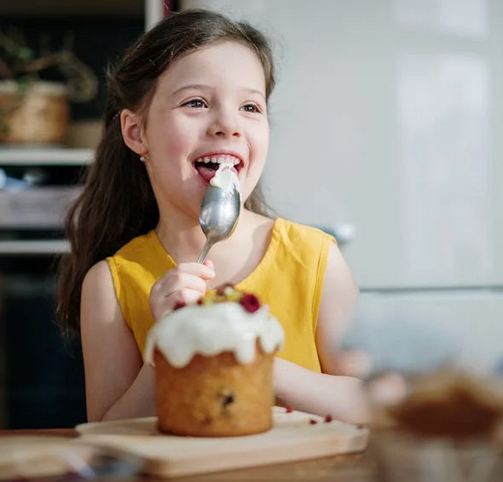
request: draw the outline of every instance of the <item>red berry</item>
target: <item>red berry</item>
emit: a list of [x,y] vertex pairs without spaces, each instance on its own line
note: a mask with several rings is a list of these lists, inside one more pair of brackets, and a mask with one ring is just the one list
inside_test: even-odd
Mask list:
[[198,304],[196,305],[202,305],[204,304],[204,300],[202,296],[201,298],[198,299],[196,303]]
[[324,421],[325,423],[329,423],[332,422],[333,419],[331,415],[329,414],[325,416]]
[[186,306],[186,303],[183,301],[177,301],[175,305],[174,306],[173,310],[177,310]]
[[311,425],[317,424],[318,423],[317,420],[313,419],[310,419],[309,422]]
[[255,295],[247,293],[243,295],[239,302],[243,307],[244,309],[250,313],[253,313],[257,311],[260,307],[260,303],[258,299]]
[[290,406],[286,406],[285,408],[285,412],[287,413],[291,413],[293,410],[294,409]]

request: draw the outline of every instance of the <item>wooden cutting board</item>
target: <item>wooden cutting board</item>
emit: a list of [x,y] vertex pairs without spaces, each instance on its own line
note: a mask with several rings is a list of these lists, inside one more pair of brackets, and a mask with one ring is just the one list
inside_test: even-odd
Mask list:
[[114,449],[143,458],[145,462],[144,471],[152,475],[171,476],[181,476],[307,459],[362,451],[366,448],[369,432],[367,428],[343,423],[337,421],[325,422],[323,418],[295,411],[289,413],[283,408],[273,407],[274,425],[270,431],[261,434],[236,437],[212,438],[183,437],[158,433],[155,417],[106,422],[83,424],[75,427],[81,435],[80,441]]

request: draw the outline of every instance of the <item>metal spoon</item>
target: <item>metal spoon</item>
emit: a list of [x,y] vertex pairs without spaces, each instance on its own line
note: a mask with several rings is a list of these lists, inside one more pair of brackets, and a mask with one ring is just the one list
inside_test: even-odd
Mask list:
[[201,205],[199,220],[200,225],[207,239],[203,248],[197,260],[198,264],[204,262],[210,249],[215,243],[226,239],[231,236],[237,224],[240,212],[240,192],[235,188],[229,191],[210,185],[206,192]]

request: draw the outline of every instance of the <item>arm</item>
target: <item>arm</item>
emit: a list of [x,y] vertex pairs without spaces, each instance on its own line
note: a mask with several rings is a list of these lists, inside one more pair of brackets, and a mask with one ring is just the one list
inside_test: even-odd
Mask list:
[[322,297],[319,310],[316,335],[316,343],[322,370],[322,372],[334,375],[347,375],[361,372],[356,366],[352,371],[344,361],[345,357],[341,356],[340,343],[352,319],[353,311],[358,295],[358,289],[350,270],[339,249],[334,243],[330,250],[328,258],[324,281]]
[[340,340],[350,321],[354,304],[357,298],[358,290],[350,272],[338,248],[334,245],[329,253],[317,326],[316,343],[323,373],[317,373],[281,359],[275,360],[275,391],[278,398],[284,403],[298,409],[323,416],[328,415],[343,421],[355,423],[367,423],[369,418],[367,400],[362,382],[357,378],[349,376],[341,376],[341,365],[338,361],[338,352]]
[[367,407],[361,381],[354,377],[336,376],[315,372],[288,361],[276,357],[274,365],[274,375],[275,393],[282,405],[291,406],[295,409],[323,416],[329,415],[336,419],[351,423],[368,423]]
[[[106,261],[101,261],[90,269],[83,282],[81,300],[81,334],[85,373],[87,412],[89,421],[147,416],[155,414],[154,369],[144,363],[133,336],[122,316],[116,297],[111,274]],[[151,309],[156,320],[171,310],[177,301],[189,302],[196,299],[205,292],[207,279],[215,277],[211,262],[207,261],[205,265],[193,263],[182,263],[170,271],[157,282],[152,289],[150,300]]]
[[84,360],[87,412],[89,421],[145,416],[154,414],[154,375],[152,367],[144,364],[134,339],[122,316],[115,295],[111,274],[106,261],[101,261],[90,269],[83,282],[81,298],[81,335]]

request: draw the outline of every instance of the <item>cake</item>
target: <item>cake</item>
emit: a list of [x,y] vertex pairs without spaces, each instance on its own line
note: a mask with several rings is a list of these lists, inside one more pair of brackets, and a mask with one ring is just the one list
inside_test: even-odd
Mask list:
[[497,428],[503,418],[503,390],[496,380],[453,369],[447,368],[434,373],[425,375],[415,380],[411,387],[407,396],[399,403],[387,409],[395,427],[402,431],[426,437],[448,437],[456,439],[465,439],[476,437],[491,436]]
[[263,432],[272,427],[272,408],[274,401],[272,374],[274,355],[283,342],[283,331],[279,323],[253,294],[241,292],[230,286],[215,292],[209,292],[195,303],[190,305],[178,304],[173,311],[156,323],[148,333],[144,359],[155,366],[156,378],[156,401],[159,430],[164,433],[191,436],[206,436],[211,437],[244,435]]

